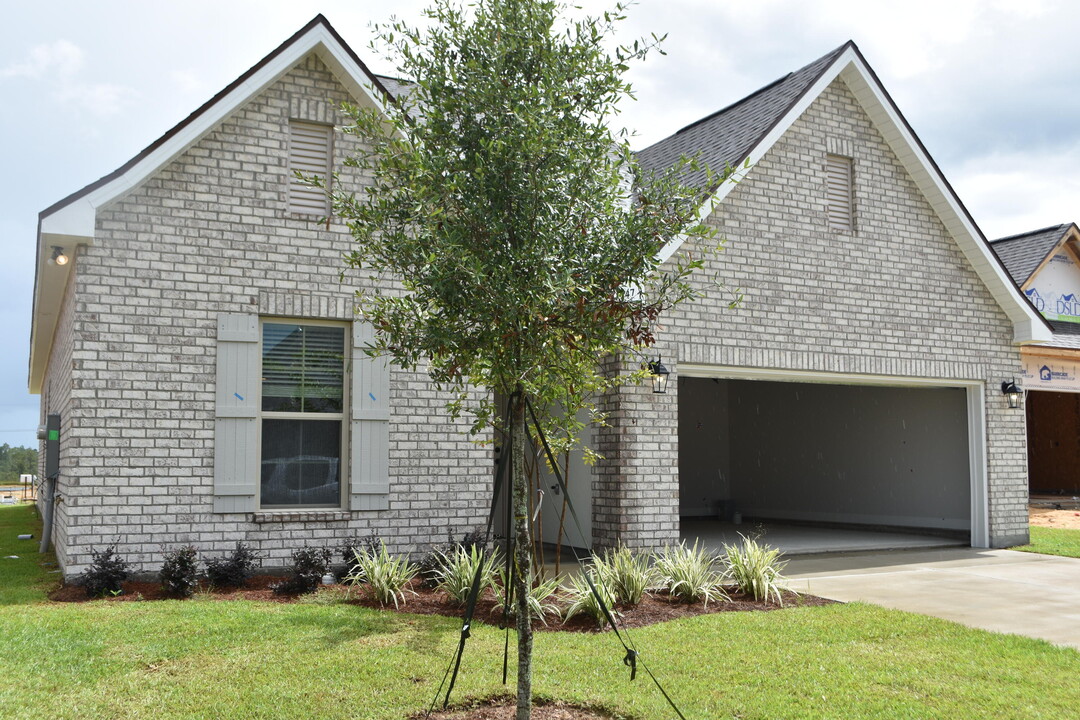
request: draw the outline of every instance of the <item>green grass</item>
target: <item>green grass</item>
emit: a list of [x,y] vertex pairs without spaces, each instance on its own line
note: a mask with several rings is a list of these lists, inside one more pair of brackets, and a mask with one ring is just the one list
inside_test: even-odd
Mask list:
[[[29,595],[24,603],[0,606],[0,718],[345,718],[400,719],[428,706],[457,642],[459,623],[453,619],[381,612],[352,606],[199,600],[150,602],[41,603]],[[1034,640],[973,630],[948,622],[857,604],[749,613],[724,613],[651,626],[632,632],[640,651],[688,718],[1056,718],[1074,716],[1080,653]],[[537,633],[535,687],[539,696],[608,707],[631,719],[669,718],[673,715],[643,672],[632,684],[615,637],[606,634]],[[455,700],[507,692],[500,682],[503,634],[495,628],[478,624],[469,641]],[[0,587],[40,580],[13,576],[0,564]],[[0,527],[11,528],[10,509],[0,509]]]
[[1011,548],[1020,551],[1080,558],[1080,529],[1062,529],[1030,526],[1030,544]]
[[[0,606],[29,603],[45,600],[47,590],[58,582],[58,576],[47,574],[48,569],[56,570],[55,559],[50,552],[44,559],[38,552],[41,535],[41,523],[34,505],[29,503],[11,506],[0,506]],[[29,540],[17,540],[17,534],[33,533],[33,538]],[[11,559],[14,554],[19,559]]]

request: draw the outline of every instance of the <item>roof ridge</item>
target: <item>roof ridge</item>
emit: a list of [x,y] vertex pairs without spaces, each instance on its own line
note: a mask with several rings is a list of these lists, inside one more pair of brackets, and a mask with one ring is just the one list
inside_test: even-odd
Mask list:
[[1057,225],[1049,226],[1042,228],[999,238],[987,240],[992,244],[1018,239],[1043,233],[1052,230],[1063,229],[1074,223],[1063,223]]

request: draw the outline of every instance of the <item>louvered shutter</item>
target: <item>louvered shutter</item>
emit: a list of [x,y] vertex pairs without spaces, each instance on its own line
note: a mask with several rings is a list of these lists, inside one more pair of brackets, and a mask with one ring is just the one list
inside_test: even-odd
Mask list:
[[386,358],[369,358],[362,350],[374,337],[374,330],[370,323],[359,320],[353,323],[353,345],[351,413],[350,484],[350,509],[355,510],[388,510],[389,478],[388,464],[389,444],[389,402],[390,368]]
[[851,158],[835,155],[828,155],[826,171],[827,191],[827,214],[828,224],[831,229],[850,232],[853,228],[853,219],[852,162]]
[[257,483],[259,478],[257,440],[257,406],[260,379],[259,324],[257,315],[241,314],[223,314],[218,317],[217,342],[214,470],[214,512],[253,512],[256,508]]
[[295,177],[295,173],[319,176],[329,187],[332,150],[332,130],[330,126],[293,121],[289,125],[289,168],[288,207],[290,212],[306,214],[325,215],[329,212],[328,198],[324,189],[310,186]]

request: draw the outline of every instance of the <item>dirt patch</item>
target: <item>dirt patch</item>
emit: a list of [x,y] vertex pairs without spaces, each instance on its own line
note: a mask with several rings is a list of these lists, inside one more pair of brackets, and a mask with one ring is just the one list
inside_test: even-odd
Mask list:
[[[513,720],[516,714],[516,705],[513,699],[506,697],[498,697],[475,706],[453,708],[431,714],[421,713],[412,716],[412,720]],[[535,720],[610,720],[616,716],[602,711],[556,702],[547,703],[535,702],[530,716]]]
[[1080,510],[1068,509],[1056,509],[1036,507],[1029,507],[1029,524],[1034,526],[1064,529],[1080,529]]
[[[730,590],[730,602],[712,602],[706,608],[702,603],[687,604],[662,593],[646,594],[639,605],[631,607],[617,607],[619,628],[635,628],[675,619],[722,612],[771,611],[782,608],[775,602],[763,602]],[[282,581],[283,577],[267,576],[254,576],[241,588],[216,588],[201,586],[197,592],[199,599],[224,600],[256,600],[286,603],[299,601],[300,595],[275,595],[270,586]],[[400,611],[416,614],[437,615],[461,618],[464,608],[439,591],[424,587],[415,580]],[[155,601],[169,598],[157,582],[131,581],[123,584],[123,594],[103,599],[108,602]],[[566,622],[553,613],[534,626],[537,631],[601,632],[594,621],[586,616],[577,616]],[[478,601],[475,618],[488,624],[502,626],[504,615],[492,592],[486,591]],[[82,586],[67,584],[51,593],[49,599],[58,602],[90,602]],[[783,592],[783,607],[828,605],[835,601],[808,595]],[[372,608],[394,610],[393,606],[383,607],[354,588],[346,602]],[[320,591],[345,592],[346,586],[331,586]]]

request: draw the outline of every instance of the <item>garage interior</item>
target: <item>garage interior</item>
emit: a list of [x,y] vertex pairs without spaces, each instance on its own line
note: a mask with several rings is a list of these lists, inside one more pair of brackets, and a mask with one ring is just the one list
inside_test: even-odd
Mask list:
[[679,458],[681,535],[691,543],[697,538],[712,548],[739,541],[739,533],[757,536],[788,554],[887,549],[971,544],[971,482],[966,389],[962,388],[855,385],[681,376],[679,380]]
[[1080,496],[1080,393],[1033,390],[1027,393],[1026,403],[1028,443],[1028,463],[1029,487],[1033,502],[1043,496],[1048,499]]

